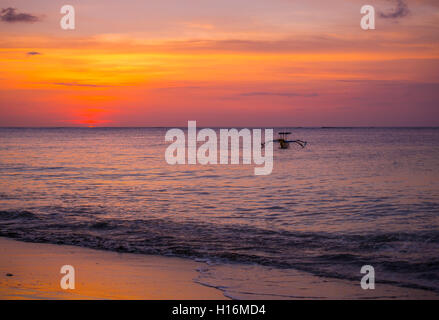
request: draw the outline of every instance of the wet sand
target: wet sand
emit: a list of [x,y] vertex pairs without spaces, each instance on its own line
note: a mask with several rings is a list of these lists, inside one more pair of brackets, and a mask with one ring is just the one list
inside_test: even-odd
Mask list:
[[362,290],[360,283],[362,275],[358,272],[358,281],[354,281],[334,278],[321,277],[305,272],[293,269],[281,269],[255,265],[242,265],[223,264],[202,267],[198,282],[220,288],[228,298],[242,300],[248,299],[302,300],[320,300],[325,299],[348,300],[383,300],[417,300],[421,299],[438,300],[439,295],[431,291],[410,288],[376,282],[374,290]]

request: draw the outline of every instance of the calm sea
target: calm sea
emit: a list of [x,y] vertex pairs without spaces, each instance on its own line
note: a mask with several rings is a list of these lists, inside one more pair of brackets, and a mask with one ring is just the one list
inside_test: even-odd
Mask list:
[[274,169],[270,176],[254,176],[254,165],[168,165],[165,160],[165,128],[2,128],[0,132],[0,235],[26,241],[76,245],[107,250],[188,257],[211,263],[218,263],[267,266],[271,268],[304,270],[321,276],[358,280],[361,266],[367,264],[374,266],[380,281],[439,291],[439,128],[289,128],[295,138],[308,141],[307,148],[274,149]]

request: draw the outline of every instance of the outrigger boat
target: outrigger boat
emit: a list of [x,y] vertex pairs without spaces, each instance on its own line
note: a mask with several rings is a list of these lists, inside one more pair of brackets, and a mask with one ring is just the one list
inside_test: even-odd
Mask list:
[[[290,145],[290,143],[295,143],[302,147],[303,149],[307,144],[307,142],[306,141],[298,140],[288,140],[288,135],[292,133],[290,132],[279,132],[279,138],[272,141],[270,142],[275,142],[279,143],[280,147],[280,149],[288,149]],[[265,143],[262,143],[262,147],[265,147]]]

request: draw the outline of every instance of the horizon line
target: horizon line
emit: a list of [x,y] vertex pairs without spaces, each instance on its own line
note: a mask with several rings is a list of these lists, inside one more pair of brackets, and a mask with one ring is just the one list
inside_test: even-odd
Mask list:
[[[197,126],[197,128],[219,128],[217,129],[226,128],[270,128],[277,129],[284,128],[307,129],[345,129],[384,128],[413,128],[411,129],[422,128],[439,129],[439,125],[437,126]],[[0,129],[113,129],[156,128],[187,128],[187,126],[0,126]]]

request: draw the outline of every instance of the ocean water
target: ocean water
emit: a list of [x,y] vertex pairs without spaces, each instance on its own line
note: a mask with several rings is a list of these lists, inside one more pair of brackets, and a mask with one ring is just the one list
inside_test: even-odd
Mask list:
[[374,265],[378,282],[431,290],[439,293],[439,128],[289,128],[295,138],[308,141],[307,148],[274,149],[274,169],[270,176],[254,176],[254,165],[167,165],[164,156],[168,144],[165,140],[166,128],[1,128],[0,133],[0,235],[26,241],[76,245],[115,251],[187,257],[211,264],[219,264],[268,267],[279,271],[302,270],[319,276],[359,281],[361,265]]

